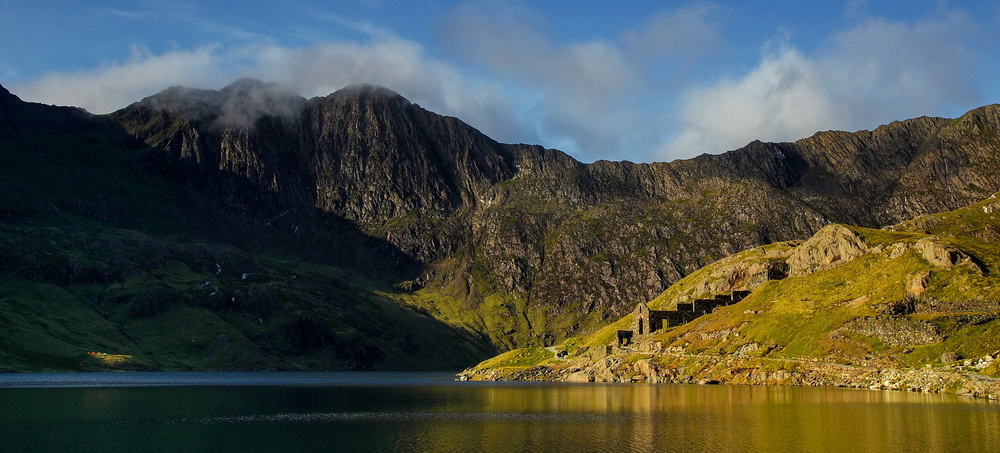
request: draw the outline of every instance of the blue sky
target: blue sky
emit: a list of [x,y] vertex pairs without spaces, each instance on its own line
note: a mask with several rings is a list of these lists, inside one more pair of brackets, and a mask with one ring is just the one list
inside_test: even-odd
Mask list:
[[665,161],[737,148],[753,140],[790,141],[827,129],[857,130],[920,115],[955,117],[975,107],[1000,101],[1000,5],[986,1],[681,1],[538,1],[534,2],[390,0],[323,2],[309,0],[229,1],[0,1],[0,83],[25,100],[83,107],[95,113],[107,113],[173,85],[218,89],[243,76],[284,84],[306,97],[321,96],[353,83],[384,84],[427,109],[460,118],[500,141],[533,143],[564,150],[581,160]]

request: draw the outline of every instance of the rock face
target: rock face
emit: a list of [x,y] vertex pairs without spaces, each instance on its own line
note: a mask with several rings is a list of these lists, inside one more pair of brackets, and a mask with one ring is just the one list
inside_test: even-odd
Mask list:
[[984,214],[992,214],[1000,211],[1000,201],[996,201],[997,197],[997,194],[992,195],[990,198],[991,201],[982,208]]
[[946,247],[934,239],[938,238],[923,238],[914,243],[914,248],[920,252],[921,256],[931,264],[937,267],[945,268],[959,265],[963,265],[973,267],[977,267],[972,261],[971,257],[962,251],[952,247]]
[[825,227],[795,250],[793,254],[787,260],[789,267],[789,276],[793,277],[806,275],[816,271],[830,269],[847,262],[867,252],[869,248],[862,238],[845,226],[836,224]]
[[[915,215],[958,207],[1000,189],[995,173],[1000,167],[993,138],[1000,127],[1000,107],[979,108],[957,120],[918,118],[854,133],[827,131],[794,143],[754,143],[728,153],[666,163],[597,162],[584,165],[561,152],[534,146],[500,144],[456,119],[430,113],[384,87],[353,86],[321,98],[305,100],[270,85],[244,80],[215,93],[173,88],[111,115],[130,133],[161,152],[153,168],[210,196],[228,210],[242,213],[261,227],[246,239],[281,236],[294,244],[314,244],[302,253],[339,258],[366,271],[386,272],[448,297],[436,301],[469,316],[456,321],[487,336],[499,347],[550,344],[555,338],[581,332],[656,296],[671,284],[709,262],[746,248],[776,241],[807,238],[831,221],[878,227]],[[789,260],[796,269],[833,265],[859,251],[855,240],[831,230],[831,244],[817,244],[816,255]],[[492,295],[504,300],[502,311],[484,301]]]

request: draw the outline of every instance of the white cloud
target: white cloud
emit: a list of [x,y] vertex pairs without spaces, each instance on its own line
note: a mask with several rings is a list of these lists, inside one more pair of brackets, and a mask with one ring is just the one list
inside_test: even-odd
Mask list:
[[653,15],[642,24],[625,32],[622,39],[628,51],[638,59],[653,59],[665,56],[680,56],[697,59],[715,51],[722,41],[719,30],[721,25],[713,16],[719,8],[712,3],[700,3],[673,11],[665,11]]
[[918,22],[912,25],[876,18],[867,20],[850,30],[834,35],[826,52],[820,55],[819,62],[827,72],[837,77],[830,77],[865,121],[880,120],[909,112],[928,113],[943,105],[956,102],[972,102],[977,96],[978,81],[974,77],[973,65],[976,57],[967,49],[971,47],[968,42],[973,39],[976,25],[968,16],[956,13],[944,13],[938,19]]
[[241,77],[247,76],[281,84],[307,97],[323,96],[351,84],[368,83],[386,86],[433,111],[459,117],[499,140],[537,142],[538,138],[531,130],[516,122],[508,94],[498,85],[464,76],[454,67],[427,57],[419,44],[387,34],[380,34],[368,42],[331,42],[304,48],[291,48],[272,45],[224,49],[219,46],[210,46],[188,51],[177,50],[158,55],[141,48],[134,48],[126,61],[110,63],[91,70],[48,74],[28,84],[14,88],[14,92],[26,100],[52,104],[80,106],[94,113],[108,113],[174,85],[198,88],[220,88]]
[[723,78],[710,85],[690,89],[682,96],[677,118],[679,130],[664,147],[662,155],[667,158],[688,157],[705,152],[715,153],[742,146],[755,139],[770,141],[788,141],[805,137],[819,130],[834,129],[856,130],[924,114],[931,114],[955,105],[966,105],[977,98],[977,82],[972,74],[973,55],[962,50],[974,27],[972,21],[960,14],[946,14],[936,20],[907,24],[876,18],[866,20],[854,27],[831,37],[824,48],[812,55],[806,55],[786,44],[764,52],[758,65],[751,71],[737,78]]
[[741,146],[756,138],[771,140],[786,140],[828,127],[841,115],[836,103],[824,85],[824,75],[816,64],[806,59],[793,49],[783,48],[777,53],[765,56],[755,70],[738,80],[723,80],[710,87],[696,89],[688,93],[682,102],[680,118],[682,122],[681,130],[670,145],[669,156],[687,157],[706,152],[716,153]]
[[350,84],[367,83],[386,86],[433,111],[458,117],[483,130],[498,140],[514,141],[523,137],[533,137],[531,132],[516,122],[506,95],[500,86],[481,80],[464,76],[454,66],[426,57],[423,47],[414,42],[388,35],[383,35],[374,41],[363,43],[326,43],[302,49],[271,46],[250,50],[252,63],[246,71],[255,77],[285,85],[308,97],[325,95]]
[[655,123],[665,103],[655,101],[671,94],[653,91],[651,68],[658,65],[681,66],[676,60],[690,60],[700,58],[719,44],[718,26],[708,18],[714,9],[708,4],[658,14],[617,38],[596,38],[562,45],[545,33],[550,26],[532,10],[516,5],[493,3],[464,4],[453,10],[440,27],[442,39],[450,50],[475,66],[480,66],[493,77],[532,95],[519,99],[527,104],[518,115],[522,123],[533,127],[546,145],[570,149],[578,159],[586,161],[601,158],[646,158],[658,139],[660,125]]
[[125,61],[107,64],[95,69],[61,73],[49,73],[30,83],[16,88],[15,92],[25,100],[53,104],[79,106],[95,113],[108,113],[173,85],[200,87],[217,85],[224,78],[219,55],[215,46],[207,46],[198,49],[186,51],[172,51],[157,56],[142,48],[136,47],[131,49],[131,55]]

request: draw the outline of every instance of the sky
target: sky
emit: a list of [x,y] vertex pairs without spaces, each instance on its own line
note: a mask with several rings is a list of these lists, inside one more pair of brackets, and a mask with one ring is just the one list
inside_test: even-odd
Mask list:
[[567,152],[580,160],[668,161],[739,148],[754,140],[792,141],[822,130],[869,130],[888,122],[921,116],[956,117],[973,108],[1000,101],[1000,3],[991,1],[898,0],[792,1],[490,1],[362,0],[353,2],[300,0],[178,1],[0,0],[0,84],[26,101],[82,107],[93,113],[109,113],[174,85],[217,90],[244,76],[279,83],[306,97],[323,96],[353,83],[385,85],[428,110],[459,118],[501,142],[538,144]]

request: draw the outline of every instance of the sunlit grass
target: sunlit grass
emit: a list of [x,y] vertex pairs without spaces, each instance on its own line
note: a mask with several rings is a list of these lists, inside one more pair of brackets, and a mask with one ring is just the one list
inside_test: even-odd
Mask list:
[[[984,201],[952,212],[923,217],[896,227],[899,231],[849,227],[862,237],[871,250],[842,265],[801,276],[766,282],[744,300],[688,323],[645,337],[673,351],[712,356],[735,354],[744,345],[754,346],[742,355],[750,366],[760,366],[762,370],[795,369],[798,358],[847,364],[869,362],[907,367],[942,366],[939,359],[944,352],[953,352],[971,361],[1000,352],[1000,319],[990,303],[1000,300],[1000,282],[994,270],[1000,261],[1000,214],[983,212]],[[792,249],[792,244],[779,244],[743,251],[697,270],[667,289],[649,304],[652,309],[670,309],[677,300],[714,295],[701,293],[730,268],[765,259],[783,259]],[[941,340],[930,344],[887,344],[894,332],[885,331],[869,337],[851,328],[849,323],[867,319],[887,330],[897,325],[933,326]],[[924,237],[972,256],[973,264],[938,268],[927,261],[913,245]],[[610,323],[590,335],[558,346],[571,353],[580,347],[602,347],[615,342],[617,331],[630,329],[633,321],[629,315]],[[700,366],[698,356],[659,355],[654,360],[664,366]],[[916,275],[926,275],[924,292],[917,297],[908,293],[907,284]],[[893,308],[906,301],[924,312],[896,314]],[[1000,376],[1000,360],[976,372],[990,376]],[[956,311],[947,307],[962,307],[966,302],[987,311],[981,312]],[[926,307],[939,307],[946,312],[928,312]],[[639,356],[617,354],[627,359]]]
[[501,354],[482,362],[474,367],[473,370],[512,368],[526,368],[539,365],[553,359],[553,353],[545,348],[519,348]]

